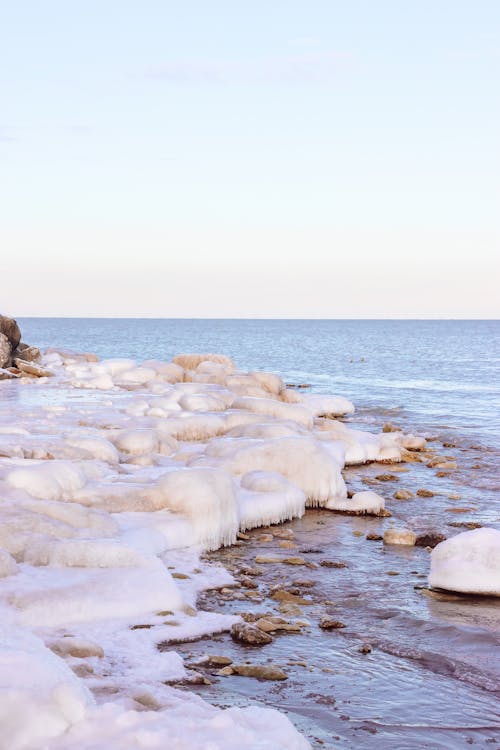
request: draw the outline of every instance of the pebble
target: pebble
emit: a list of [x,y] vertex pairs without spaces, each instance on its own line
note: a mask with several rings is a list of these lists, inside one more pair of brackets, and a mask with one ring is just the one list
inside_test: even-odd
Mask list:
[[436,496],[435,495],[435,493],[429,490],[425,489],[419,489],[416,494],[420,497],[424,497],[428,498]]
[[325,630],[340,629],[346,627],[346,625],[340,621],[333,619],[325,615],[320,618],[319,627]]
[[386,481],[397,481],[400,479],[396,475],[387,473],[388,474],[381,474],[376,476],[375,479],[379,481],[385,482]]
[[366,539],[372,541],[381,541],[383,540],[383,536],[379,534],[373,533],[369,533],[366,535]]
[[394,499],[401,500],[407,500],[413,498],[414,496],[413,492],[409,490],[403,489],[401,489],[396,491],[393,495]]
[[321,561],[320,562],[320,566],[330,568],[346,568],[347,566],[346,562],[336,561],[327,560],[323,560]]

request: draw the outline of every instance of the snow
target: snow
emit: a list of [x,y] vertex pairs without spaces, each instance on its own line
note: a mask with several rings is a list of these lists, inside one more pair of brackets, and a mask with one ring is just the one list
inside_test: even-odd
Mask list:
[[376,434],[355,430],[331,417],[353,413],[352,403],[340,396],[302,394],[287,388],[276,373],[239,371],[229,358],[220,354],[183,354],[168,362],[97,358],[63,351],[45,353],[42,364],[54,372],[54,378],[30,383],[30,400],[22,401],[22,383],[15,383],[20,399],[0,403],[0,628],[0,718],[2,742],[11,750],[170,747],[178,750],[197,747],[305,750],[309,746],[282,714],[266,708],[218,710],[190,693],[176,691],[165,683],[185,676],[183,661],[173,647],[160,651],[157,644],[198,637],[230,629],[236,617],[196,610],[199,592],[233,583],[229,572],[200,558],[200,552],[235,543],[238,531],[301,517],[309,506],[350,513],[379,513],[384,507],[384,498],[367,491],[348,498],[342,472],[346,463],[400,459],[402,447],[421,448],[422,439],[400,434]]
[[432,551],[429,581],[429,586],[464,593],[500,596],[500,531],[492,528],[484,527],[461,533],[438,544]]

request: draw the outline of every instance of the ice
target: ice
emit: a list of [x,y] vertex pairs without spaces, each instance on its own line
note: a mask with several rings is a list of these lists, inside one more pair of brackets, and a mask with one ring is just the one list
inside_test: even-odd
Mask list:
[[432,551],[429,581],[430,586],[463,593],[500,596],[500,531],[492,528],[484,527],[461,533],[438,544]]
[[305,511],[306,499],[304,492],[288,481],[281,475],[273,472],[253,471],[242,476],[238,496],[241,531],[261,526],[280,523],[303,515]]
[[197,610],[197,595],[206,588],[230,585],[233,579],[225,568],[209,565],[199,553],[235,542],[238,531],[302,516],[306,506],[356,513],[379,513],[384,507],[383,498],[367,491],[348,499],[342,471],[346,463],[400,458],[402,447],[421,448],[421,439],[399,433],[378,435],[355,430],[331,417],[352,413],[352,404],[342,397],[304,394],[288,388],[276,373],[240,371],[224,354],[181,354],[172,362],[103,359],[68,352],[50,352],[42,360],[55,374],[50,381],[29,383],[32,402],[40,395],[40,408],[8,400],[6,408],[0,400],[0,619],[6,635],[0,655],[0,714],[3,720],[1,739],[10,750],[170,747],[301,749],[309,747],[284,716],[263,708],[219,710],[188,693],[175,691],[164,683],[184,677],[184,663],[173,647],[160,651],[157,644],[203,636],[230,628],[235,617]]
[[353,495],[352,498],[338,499],[334,498],[327,503],[325,507],[329,509],[357,514],[361,514],[378,515],[385,507],[385,499],[373,491],[361,491]]

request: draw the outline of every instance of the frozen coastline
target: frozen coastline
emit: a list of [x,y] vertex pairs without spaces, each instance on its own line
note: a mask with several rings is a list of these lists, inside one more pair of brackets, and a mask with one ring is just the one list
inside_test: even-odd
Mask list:
[[200,552],[235,543],[238,532],[303,516],[306,506],[352,513],[384,513],[384,499],[372,492],[349,495],[341,469],[371,461],[399,463],[411,451],[425,448],[425,440],[397,432],[375,434],[353,430],[335,418],[354,411],[347,399],[304,394],[289,388],[273,373],[243,373],[224,355],[183,355],[170,363],[123,360],[93,361],[93,357],[54,352],[44,355],[42,366],[55,375],[45,379],[0,384],[6,399],[0,426],[0,478],[2,523],[0,601],[5,649],[0,657],[3,697],[0,712],[3,736],[8,748],[57,747],[160,747],[167,737],[171,747],[195,747],[211,739],[214,747],[299,748],[309,747],[284,716],[263,708],[219,710],[164,684],[185,677],[184,665],[174,648],[158,652],[157,645],[230,629],[239,617],[196,611],[197,595],[204,590],[233,583],[227,570],[199,561]]

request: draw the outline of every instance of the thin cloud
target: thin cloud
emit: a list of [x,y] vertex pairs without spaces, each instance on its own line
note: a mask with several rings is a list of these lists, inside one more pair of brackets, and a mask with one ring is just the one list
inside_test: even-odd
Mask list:
[[146,71],[146,77],[177,84],[246,84],[250,85],[285,84],[293,85],[329,83],[338,79],[339,74],[352,59],[352,54],[345,52],[331,52],[327,53],[306,54],[250,61],[222,61],[203,59],[195,59],[173,60]]

